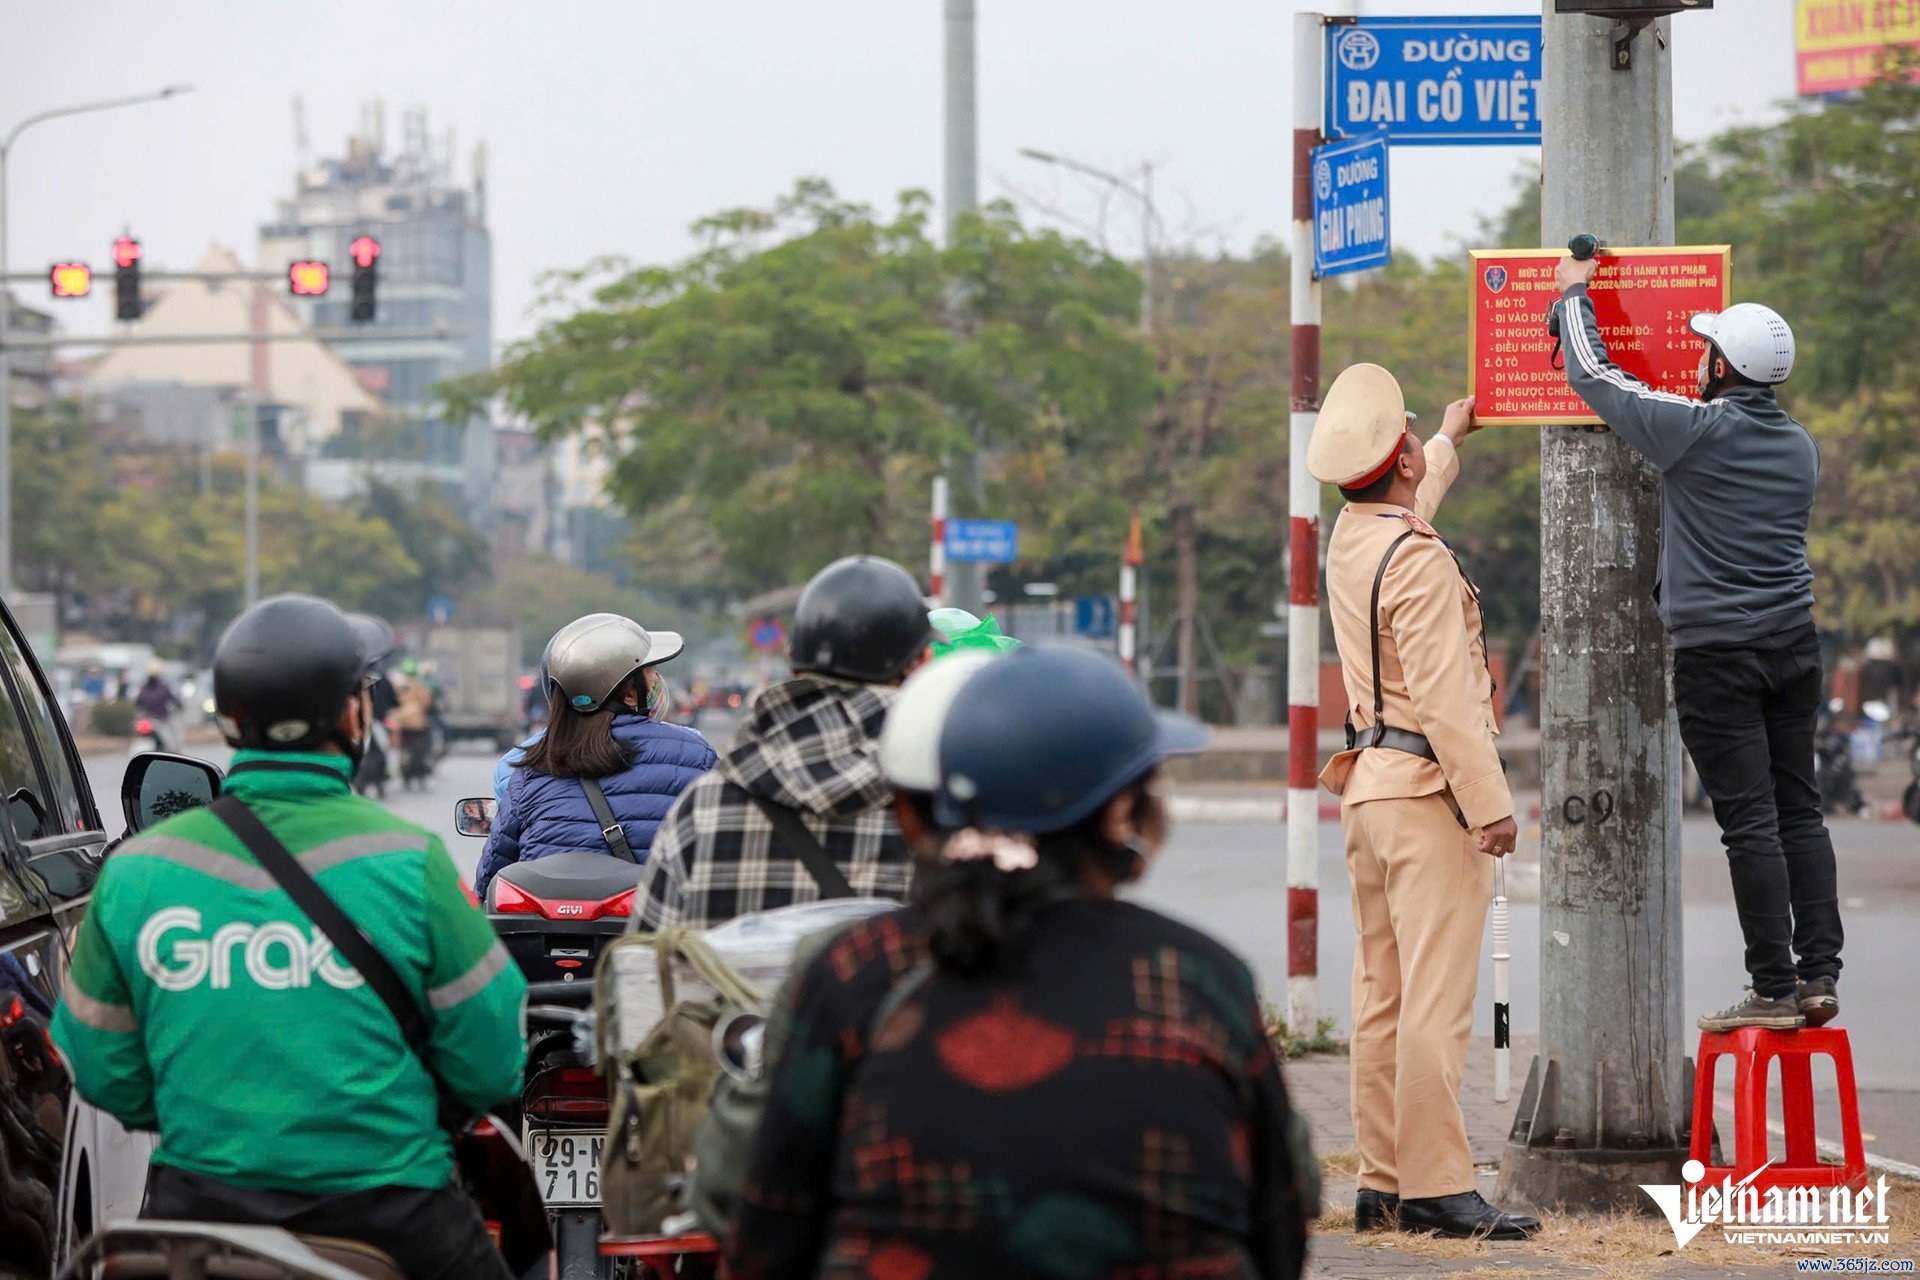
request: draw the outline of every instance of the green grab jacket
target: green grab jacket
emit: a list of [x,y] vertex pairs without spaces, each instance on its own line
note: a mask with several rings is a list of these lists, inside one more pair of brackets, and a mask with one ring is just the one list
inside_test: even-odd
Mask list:
[[[394,1186],[434,1189],[448,1184],[454,1167],[450,1140],[438,1124],[434,1084],[387,1008],[216,816],[195,808],[126,841],[107,859],[78,934],[52,1030],[81,1096],[132,1128],[159,1132],[154,1161],[243,1186],[324,1195]],[[348,759],[335,754],[237,752],[224,791],[246,802],[387,959],[430,1018],[432,1062],[452,1093],[477,1110],[518,1094],[524,1069],[526,982],[463,887],[441,840],[351,792]]]

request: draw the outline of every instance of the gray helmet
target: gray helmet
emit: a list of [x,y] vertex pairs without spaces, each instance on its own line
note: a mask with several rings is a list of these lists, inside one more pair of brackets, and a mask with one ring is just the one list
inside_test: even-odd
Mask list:
[[629,677],[644,668],[666,662],[681,653],[685,642],[679,634],[670,631],[650,632],[631,619],[613,613],[597,613],[578,619],[557,631],[547,647],[545,658],[550,701],[562,702],[578,713],[589,714],[600,710]]

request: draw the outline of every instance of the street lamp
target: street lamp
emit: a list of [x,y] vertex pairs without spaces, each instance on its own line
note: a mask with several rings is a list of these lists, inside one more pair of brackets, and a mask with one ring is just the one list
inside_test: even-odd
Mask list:
[[1074,159],[1033,148],[1020,148],[1020,155],[1038,162],[1064,168],[1101,181],[1130,196],[1140,203],[1142,211],[1141,231],[1143,291],[1141,309],[1141,329],[1151,335],[1155,256],[1154,230],[1160,219],[1152,197],[1153,164],[1144,160],[1141,165],[1142,177],[1138,185],[1128,179]]
[[156,91],[50,109],[24,118],[0,139],[0,596],[12,593],[11,400],[12,389],[8,340],[10,325],[11,293],[6,281],[8,266],[7,235],[7,158],[16,139],[28,128],[53,119],[160,101],[193,91],[193,85],[169,85]]

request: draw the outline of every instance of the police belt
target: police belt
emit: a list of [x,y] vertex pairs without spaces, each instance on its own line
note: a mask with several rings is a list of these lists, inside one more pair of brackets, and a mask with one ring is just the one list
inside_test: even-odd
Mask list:
[[1387,748],[1416,756],[1438,764],[1438,757],[1429,739],[1421,734],[1389,726],[1377,725],[1364,733],[1358,732],[1350,722],[1346,725],[1346,744],[1348,749],[1363,748]]

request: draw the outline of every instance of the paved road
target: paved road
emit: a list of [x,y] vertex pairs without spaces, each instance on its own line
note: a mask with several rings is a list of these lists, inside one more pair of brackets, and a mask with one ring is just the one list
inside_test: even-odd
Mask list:
[[[1867,1127],[1878,1137],[1871,1150],[1920,1165],[1920,1018],[1915,1017],[1913,977],[1920,960],[1920,829],[1904,824],[1837,820],[1835,824],[1848,938],[1843,1022],[1852,1032],[1859,1087],[1879,1100],[1867,1110]],[[1144,899],[1210,930],[1248,957],[1270,994],[1286,989],[1284,829],[1277,825],[1187,825],[1179,829],[1138,894]],[[1744,981],[1739,931],[1716,829],[1709,820],[1686,822],[1683,867],[1686,1007],[1690,1015],[1731,1001]],[[462,871],[470,876],[481,842],[453,834],[454,800],[490,793],[493,756],[476,745],[456,748],[421,792],[389,791],[390,807],[441,834]],[[1321,1003],[1344,1030],[1347,1026],[1353,928],[1337,826],[1326,824],[1321,835]],[[1513,906],[1512,1012],[1516,1034],[1538,1031],[1538,907],[1521,901]],[[118,784],[124,758],[100,757],[88,761],[95,787],[116,828]],[[1490,1006],[1478,1030],[1490,1035]],[[1492,990],[1484,960],[1481,992]],[[1516,1060],[1516,1075],[1523,1076],[1527,1064]]]

